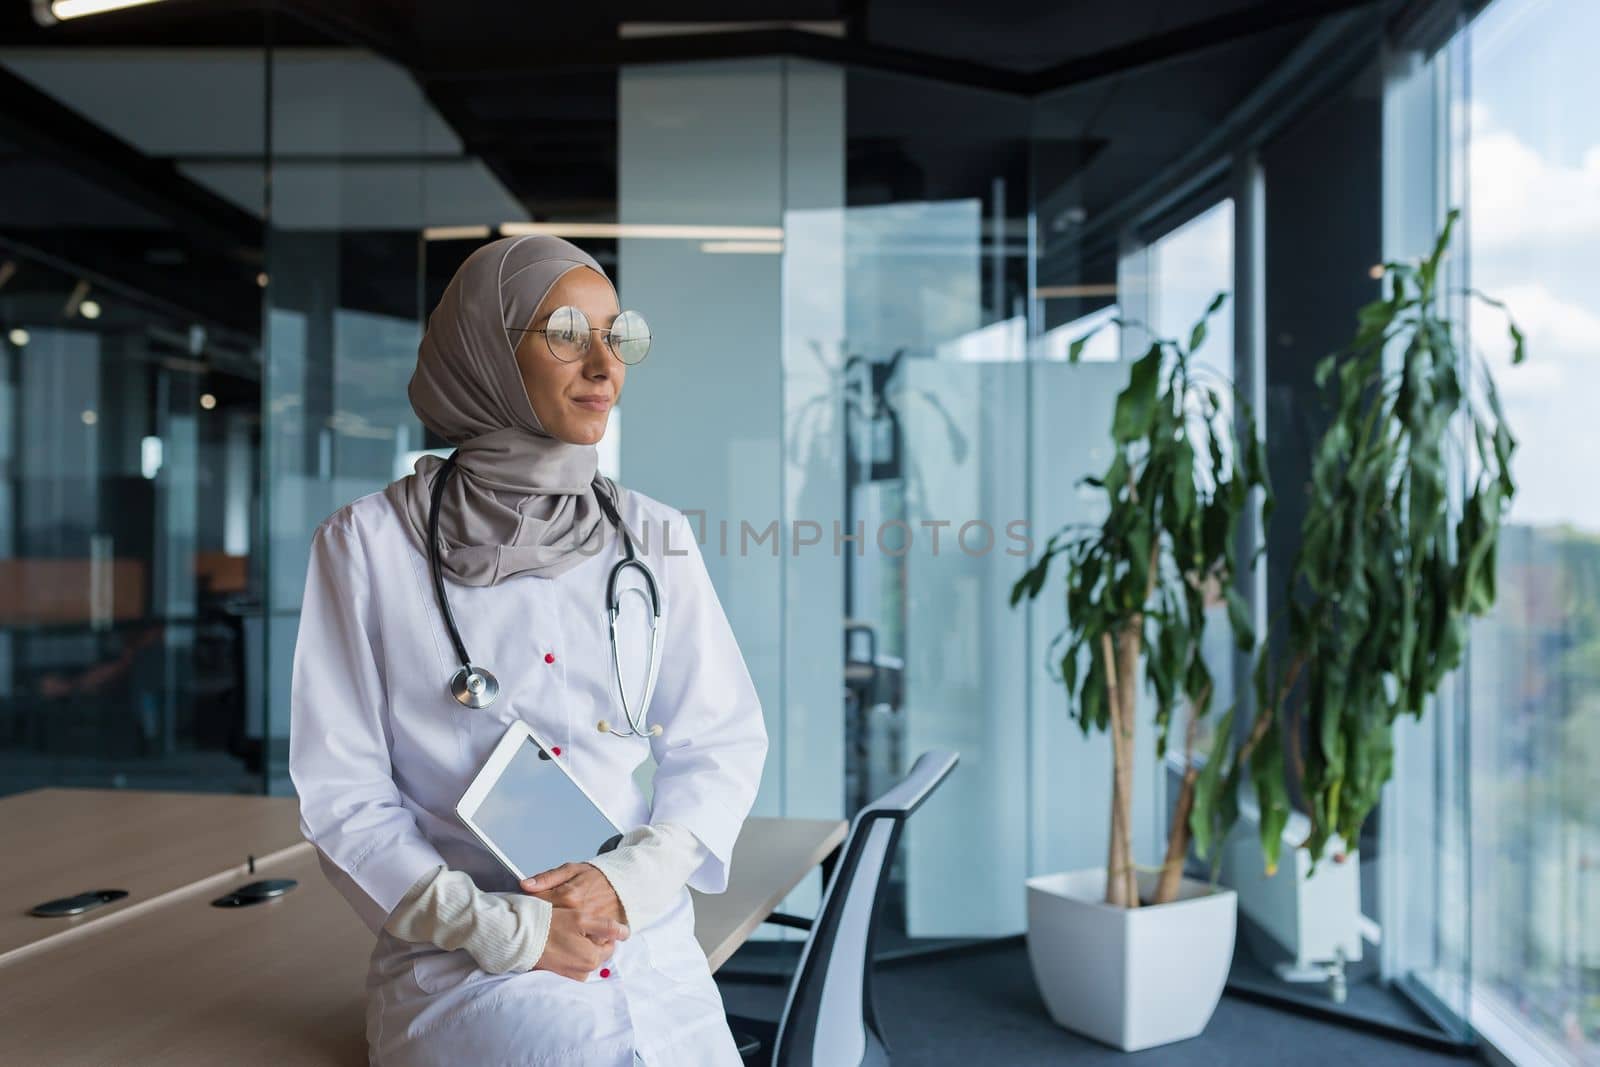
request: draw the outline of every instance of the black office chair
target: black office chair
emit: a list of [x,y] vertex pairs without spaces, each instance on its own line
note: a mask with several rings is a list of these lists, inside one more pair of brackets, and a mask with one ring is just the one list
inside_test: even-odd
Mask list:
[[731,1014],[727,1017],[745,1063],[757,1067],[874,1067],[890,1064],[889,1050],[877,1017],[872,989],[873,946],[880,896],[904,822],[954,769],[959,754],[937,748],[921,754],[903,780],[856,814],[814,922],[781,915],[772,917],[783,924],[809,929],[781,1016],[776,1022]]

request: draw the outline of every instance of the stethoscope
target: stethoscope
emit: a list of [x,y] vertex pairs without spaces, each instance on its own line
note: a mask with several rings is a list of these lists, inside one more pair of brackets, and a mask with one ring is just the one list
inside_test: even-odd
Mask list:
[[[634,586],[625,589],[646,597],[650,608],[650,645],[645,693],[639,706],[641,716],[647,715],[655,679],[660,630],[661,602],[655,578],[649,567],[636,554],[631,537],[608,497],[596,494],[604,514],[622,537],[626,557],[613,566],[606,585],[611,658],[618,693],[629,728],[625,731],[614,730],[606,719],[598,720],[597,730],[623,736],[658,735],[663,731],[659,724],[644,730],[629,705],[621,669],[618,645],[618,622],[620,614],[619,578],[627,568],[633,567],[643,576],[645,588]],[[488,669],[473,665],[462,640],[445,593],[439,545],[438,518],[443,491],[455,468],[455,455],[447,458],[433,479],[428,526],[428,553],[431,573],[439,606],[460,665],[447,686],[456,700],[467,708],[482,709],[493,703],[499,693],[499,682]]]

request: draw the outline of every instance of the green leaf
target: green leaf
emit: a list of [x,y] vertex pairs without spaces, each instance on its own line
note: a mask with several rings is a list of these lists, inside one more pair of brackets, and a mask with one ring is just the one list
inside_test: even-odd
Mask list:
[[1143,438],[1149,433],[1153,421],[1159,374],[1162,362],[1162,347],[1153,344],[1149,351],[1132,365],[1128,385],[1117,399],[1112,433],[1116,442],[1124,444]]
[[1210,695],[1214,688],[1212,676],[1203,656],[1199,654],[1199,648],[1194,648],[1189,658],[1188,668],[1185,679],[1185,689],[1190,698],[1196,703],[1195,712],[1197,717],[1203,716],[1209,707]]
[[1047,543],[1040,557],[1013,585],[1008,606],[1015,607],[1022,597],[1035,598],[1041,590],[1046,579],[1050,563],[1057,550],[1058,534],[1052,536]]
[[1319,360],[1315,366],[1314,373],[1314,384],[1320,389],[1325,387],[1328,379],[1338,362],[1337,355],[1331,354]]
[[1424,291],[1431,290],[1436,278],[1438,268],[1443,259],[1451,239],[1452,232],[1460,216],[1460,208],[1451,208],[1447,214],[1445,223],[1437,238],[1434,248],[1428,259],[1424,261],[1419,269]]
[[1149,563],[1153,532],[1143,511],[1136,515],[1127,533],[1126,588],[1126,611],[1136,611],[1143,605],[1146,587],[1149,581]]
[[1247,652],[1254,646],[1255,638],[1251,615],[1250,607],[1238,590],[1230,583],[1225,588],[1227,603],[1229,623],[1234,635],[1236,648],[1242,652]]
[[1509,310],[1503,302],[1489,297],[1474,289],[1467,291],[1483,302],[1506,314],[1509,336],[1512,342],[1512,360],[1513,366],[1522,363],[1526,355],[1524,335],[1510,315]]
[[1122,448],[1118,446],[1116,453],[1104,479],[1104,485],[1113,505],[1126,489],[1127,485],[1129,468],[1127,456]]
[[1218,791],[1225,779],[1224,768],[1230,762],[1227,758],[1237,704],[1229,707],[1218,722],[1213,734],[1216,740],[1196,781],[1189,828],[1197,855],[1202,859],[1209,858],[1214,832],[1219,843],[1225,830],[1217,825],[1220,808]]
[[1171,476],[1171,489],[1177,522],[1186,525],[1194,514],[1196,505],[1196,490],[1194,468],[1194,452],[1187,433],[1182,433],[1174,448],[1173,465]]
[[1076,644],[1069,648],[1060,661],[1060,668],[1063,685],[1069,696],[1076,688],[1080,649]]
[[1289,809],[1286,785],[1283,773],[1283,753],[1279,729],[1275,720],[1255,748],[1250,760],[1252,781],[1255,786],[1260,817],[1260,837],[1266,862],[1266,874],[1270,877],[1276,873],[1279,860],[1283,829],[1287,824]]
[[1108,709],[1103,660],[1096,647],[1091,644],[1089,657],[1090,669],[1083,681],[1079,699],[1080,710],[1079,721],[1084,733],[1089,733],[1091,729],[1105,730],[1108,720]]

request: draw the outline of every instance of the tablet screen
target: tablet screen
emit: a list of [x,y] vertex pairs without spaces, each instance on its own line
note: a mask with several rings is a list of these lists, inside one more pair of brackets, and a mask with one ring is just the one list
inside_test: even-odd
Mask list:
[[470,820],[518,869],[521,878],[570,862],[580,862],[596,855],[604,843],[618,832],[600,811],[549,757],[542,757],[536,742],[528,738],[519,747]]

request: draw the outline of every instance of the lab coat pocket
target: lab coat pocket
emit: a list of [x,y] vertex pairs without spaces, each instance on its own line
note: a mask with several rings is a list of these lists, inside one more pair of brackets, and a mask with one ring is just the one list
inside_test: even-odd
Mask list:
[[709,971],[707,958],[695,939],[670,936],[658,939],[650,946],[651,964],[656,971],[672,981],[680,983],[697,982],[703,980]]
[[431,996],[458,987],[470,979],[474,972],[480,972],[470,954],[463,949],[451,951],[440,951],[418,955],[412,960],[412,978],[422,992]]
[[685,887],[677,904],[655,922],[639,932],[647,947],[651,967],[665,977],[675,982],[692,982],[703,981],[709,973],[709,964],[704,951],[694,936],[694,917],[691,897]]

